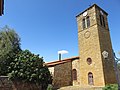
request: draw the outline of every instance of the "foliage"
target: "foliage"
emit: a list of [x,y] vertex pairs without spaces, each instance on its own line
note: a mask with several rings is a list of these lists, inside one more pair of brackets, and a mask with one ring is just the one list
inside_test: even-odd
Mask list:
[[9,71],[13,70],[12,71],[12,72],[8,74],[10,75],[8,75],[10,79],[15,80],[19,80],[25,82],[30,82],[35,83],[39,85],[41,85],[46,88],[47,86],[51,81],[51,76],[49,71],[47,67],[45,66],[44,65],[43,58],[41,58],[43,57],[39,58],[39,55],[35,55],[30,52],[31,51],[26,50],[25,51],[21,51],[17,56],[14,61],[10,63]]
[[17,33],[12,29],[11,29],[7,26],[5,26],[5,27],[1,29],[0,34],[0,75],[7,75],[8,71],[8,69],[10,62],[14,59],[16,54],[21,50],[20,47],[20,39]]
[[103,89],[104,90],[118,90],[118,85],[116,84],[108,84],[110,85],[106,85]]
[[42,85],[43,89],[42,90],[46,89],[48,84],[52,82],[52,79],[49,71],[47,66],[44,65],[43,58],[41,57],[40,59],[39,55],[35,55],[33,54],[29,51],[28,50],[22,51],[20,47],[20,39],[18,35],[14,30],[9,28],[10,27],[6,26],[5,27],[1,29],[0,34],[0,75],[8,75],[9,77],[9,79],[14,80],[25,82],[35,83],[37,85]]
[[47,90],[53,90],[53,88],[52,84],[48,84]]

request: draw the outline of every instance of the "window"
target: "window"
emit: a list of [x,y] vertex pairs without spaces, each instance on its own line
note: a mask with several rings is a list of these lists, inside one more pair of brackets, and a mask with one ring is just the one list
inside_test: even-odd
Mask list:
[[72,76],[73,80],[77,80],[77,71],[78,70],[74,69],[72,71]]
[[88,74],[88,84],[90,85],[94,85],[93,79],[93,75],[90,71]]
[[104,17],[102,17],[103,19],[103,25],[105,28],[105,22]]
[[100,21],[101,27],[103,25],[102,20],[102,15],[100,13],[99,17],[100,15]]
[[100,14],[99,16],[100,18],[100,25],[105,27],[105,21],[104,16]]
[[85,23],[85,19],[82,20],[83,29],[87,28],[86,27]]
[[90,17],[88,16],[82,20],[82,23],[83,29],[90,27]]
[[88,65],[92,64],[92,59],[91,58],[87,58],[87,63]]
[[90,19],[88,15],[86,19],[87,21],[87,27],[91,26],[90,25]]

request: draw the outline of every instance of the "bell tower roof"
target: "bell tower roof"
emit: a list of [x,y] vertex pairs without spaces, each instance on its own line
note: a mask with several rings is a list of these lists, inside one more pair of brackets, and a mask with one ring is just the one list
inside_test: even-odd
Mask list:
[[93,7],[97,8],[101,10],[107,15],[109,14],[106,12],[96,4],[94,4],[82,12],[75,16],[78,17],[88,10],[92,8]]

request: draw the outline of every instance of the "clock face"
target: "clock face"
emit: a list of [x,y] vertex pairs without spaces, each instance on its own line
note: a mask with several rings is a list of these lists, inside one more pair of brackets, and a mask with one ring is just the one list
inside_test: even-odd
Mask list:
[[83,16],[87,16],[87,11],[83,13]]
[[84,36],[86,39],[89,38],[91,33],[89,32],[91,31],[86,31],[84,34]]

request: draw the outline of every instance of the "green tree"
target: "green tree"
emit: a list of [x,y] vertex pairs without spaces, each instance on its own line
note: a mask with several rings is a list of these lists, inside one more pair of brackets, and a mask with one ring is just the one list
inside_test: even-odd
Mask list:
[[17,33],[12,29],[7,26],[6,26],[0,30],[0,75],[7,75],[8,71],[8,68],[11,61],[14,60],[16,54],[20,51],[21,51],[20,44],[20,39]]
[[51,83],[52,78],[51,77],[50,73],[47,66],[44,65],[43,58],[41,57],[39,57],[39,55],[32,54],[29,50],[24,50],[26,51],[21,51],[17,56],[14,61],[10,63],[9,71],[10,69],[10,71],[13,70],[11,71],[13,72],[9,73],[8,77],[9,76],[11,80],[15,81],[18,80],[16,81],[29,82],[34,83],[39,86],[40,85],[42,85],[43,89],[47,90],[46,89],[47,85],[50,83]]

